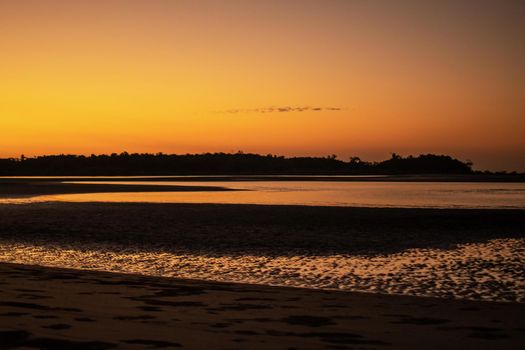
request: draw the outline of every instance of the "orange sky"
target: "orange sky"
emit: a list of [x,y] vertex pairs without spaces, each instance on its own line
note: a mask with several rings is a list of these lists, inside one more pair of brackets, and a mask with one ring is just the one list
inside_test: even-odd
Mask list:
[[0,4],[0,157],[59,153],[162,152],[170,153],[236,151],[293,155],[325,155],[335,153],[343,160],[354,154],[369,160],[386,159],[392,151],[402,154],[443,153],[474,161],[477,169],[525,170],[525,1],[409,1],[281,0],[277,1],[87,0],[2,0]]

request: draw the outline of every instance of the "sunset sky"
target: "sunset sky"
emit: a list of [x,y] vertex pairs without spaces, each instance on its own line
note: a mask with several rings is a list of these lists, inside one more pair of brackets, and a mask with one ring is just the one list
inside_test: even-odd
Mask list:
[[344,160],[353,155],[369,160],[387,159],[392,151],[400,154],[443,153],[474,162],[476,169],[525,171],[525,1],[453,1],[237,0],[171,0],[0,0],[0,157],[64,153],[159,152],[171,153],[235,151],[292,155],[335,155]]

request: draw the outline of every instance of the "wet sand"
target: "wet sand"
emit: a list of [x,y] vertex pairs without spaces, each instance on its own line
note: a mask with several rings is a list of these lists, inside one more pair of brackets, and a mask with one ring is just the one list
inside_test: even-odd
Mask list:
[[485,242],[491,239],[508,238],[523,238],[525,234],[525,210],[515,209],[439,209],[293,206],[289,205],[199,204],[153,203],[128,203],[36,202],[25,204],[0,204],[0,239],[14,239],[31,242],[100,243],[131,244],[135,243],[176,251],[193,251],[210,254],[242,254],[253,253],[269,255],[286,255],[292,253],[315,255],[338,254],[371,255],[401,252],[411,248],[435,248],[450,249],[459,244]]
[[465,301],[291,288],[218,283],[39,267],[0,263],[0,348],[87,349],[183,348],[196,349],[422,349],[521,349],[525,341],[525,304]]
[[522,272],[525,264],[525,216],[523,210],[359,208],[281,206],[120,203],[74,203],[50,202],[16,205],[0,205],[0,261],[30,264],[135,273],[160,276],[275,285],[482,300],[521,302],[525,300],[525,277]]
[[108,184],[93,184],[71,183],[65,183],[57,181],[49,181],[49,179],[0,179],[0,198],[33,197],[43,195],[66,194],[97,193],[128,192],[175,192],[198,191],[234,191],[236,190],[217,186],[191,186],[169,185],[154,185]]
[[93,270],[114,271],[146,275],[283,286],[292,286],[319,289],[369,292],[492,301],[525,302],[525,277],[523,270],[525,263],[525,239],[497,239],[484,243],[461,245],[455,249],[418,249],[396,254],[372,256],[332,255],[297,255],[269,256],[252,254],[212,256],[195,252],[179,253],[162,250],[150,250],[133,246],[94,244],[75,245],[47,244],[0,243],[0,261]]

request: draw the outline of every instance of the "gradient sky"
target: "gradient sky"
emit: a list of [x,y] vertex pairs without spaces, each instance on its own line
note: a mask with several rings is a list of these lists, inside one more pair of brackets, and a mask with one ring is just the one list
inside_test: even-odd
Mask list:
[[62,153],[161,152],[171,153],[237,151],[291,155],[326,155],[334,153],[342,160],[354,154],[368,160],[385,159],[392,151],[402,154],[443,153],[474,162],[477,169],[525,171],[525,1],[409,1],[281,0],[277,1],[135,0],[0,0],[0,157]]

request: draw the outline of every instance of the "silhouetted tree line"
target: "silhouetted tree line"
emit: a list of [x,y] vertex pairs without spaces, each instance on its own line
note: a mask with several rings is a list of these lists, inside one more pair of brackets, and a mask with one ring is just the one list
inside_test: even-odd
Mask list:
[[103,155],[54,155],[0,159],[0,175],[139,175],[169,175],[274,174],[459,174],[472,174],[472,163],[460,161],[449,156],[428,154],[415,157],[409,156],[404,158],[394,153],[390,159],[379,162],[368,162],[352,156],[349,161],[338,160],[334,154],[324,157],[290,157],[241,153],[212,153],[179,155],[175,154],[130,154],[124,152],[119,154]]

